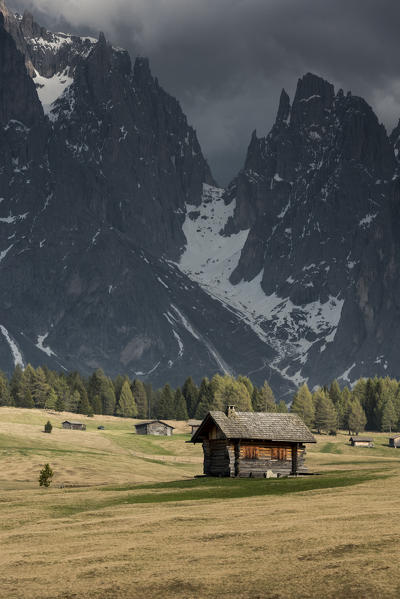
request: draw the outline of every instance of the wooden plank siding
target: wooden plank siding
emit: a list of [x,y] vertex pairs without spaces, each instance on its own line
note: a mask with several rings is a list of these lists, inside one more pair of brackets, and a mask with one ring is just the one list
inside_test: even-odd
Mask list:
[[287,443],[250,441],[232,441],[220,439],[203,440],[204,466],[204,474],[215,476],[247,477],[252,476],[262,476],[269,471],[287,473],[291,472],[293,467],[293,456],[295,459],[295,470],[301,469],[304,465],[305,448],[301,444],[299,448]]

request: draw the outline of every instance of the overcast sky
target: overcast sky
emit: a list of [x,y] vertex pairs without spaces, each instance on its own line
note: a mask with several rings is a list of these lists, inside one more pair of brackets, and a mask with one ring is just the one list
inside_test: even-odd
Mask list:
[[138,54],[149,56],[153,72],[167,91],[179,99],[190,122],[196,129],[204,152],[218,181],[225,185],[242,166],[251,131],[256,128],[259,135],[267,133],[275,117],[280,91],[283,86],[292,97],[298,78],[309,71],[325,77],[338,86],[366,98],[389,130],[396,124],[400,116],[400,0],[79,0],[9,0],[8,5],[21,9],[28,7],[40,23],[87,34],[102,29],[113,43],[127,48],[133,57]]

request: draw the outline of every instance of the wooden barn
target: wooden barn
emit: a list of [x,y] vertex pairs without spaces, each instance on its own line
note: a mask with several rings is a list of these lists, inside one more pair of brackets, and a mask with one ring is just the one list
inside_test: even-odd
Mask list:
[[80,422],[76,421],[71,421],[65,420],[67,421],[62,422],[62,427],[65,429],[82,430],[86,430],[86,425]]
[[389,446],[392,447],[396,448],[400,448],[400,435],[396,435],[389,438]]
[[188,426],[191,427],[191,435],[193,435],[202,423],[202,420],[198,420],[192,419],[190,420],[188,420]]
[[273,475],[295,475],[304,471],[305,443],[316,443],[315,439],[301,418],[294,414],[239,412],[233,406],[229,406],[225,413],[221,411],[212,411],[207,414],[202,423],[192,436],[191,443],[203,443],[204,463],[204,474],[212,476],[241,477],[267,477]]
[[352,446],[357,447],[372,447],[374,446],[373,439],[364,437],[362,439],[356,436],[350,438],[350,442]]
[[139,424],[135,425],[136,430],[136,434],[147,435],[172,436],[174,427],[160,420],[153,420],[151,421],[145,421]]

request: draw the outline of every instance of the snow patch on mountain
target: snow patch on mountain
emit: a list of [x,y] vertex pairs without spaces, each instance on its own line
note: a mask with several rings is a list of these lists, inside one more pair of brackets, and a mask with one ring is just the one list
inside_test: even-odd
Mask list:
[[[316,301],[303,305],[296,305],[287,297],[280,297],[275,293],[267,295],[262,288],[263,270],[250,281],[242,281],[234,286],[230,281],[230,276],[237,265],[248,234],[248,230],[227,236],[222,235],[222,231],[235,209],[235,200],[226,206],[223,197],[223,190],[204,184],[203,200],[200,207],[188,205],[183,230],[187,240],[187,244],[179,263],[179,268],[193,280],[200,284],[204,290],[233,312],[249,325],[262,341],[276,349],[277,357],[269,366],[297,385],[305,380],[301,375],[301,366],[307,362],[308,353],[314,344],[324,342],[325,346],[333,341],[340,319],[344,301],[338,297],[329,296],[325,301]],[[301,363],[297,372],[290,374],[287,364],[288,358],[292,361]]]
[[37,339],[36,347],[45,353],[50,357],[52,356],[56,356],[56,353],[49,347],[44,345],[44,342],[48,336],[49,333],[45,333],[44,335],[39,335]]
[[43,77],[36,70],[34,80],[37,90],[38,95],[43,107],[44,113],[51,118],[51,112],[54,102],[62,96],[66,90],[73,82],[73,78],[68,73],[68,69],[66,69],[62,72],[56,74],[49,78]]
[[3,335],[7,342],[10,348],[14,363],[14,366],[18,366],[24,367],[24,361],[21,353],[19,349],[17,344],[11,336],[6,328],[2,325],[0,325],[0,331]]

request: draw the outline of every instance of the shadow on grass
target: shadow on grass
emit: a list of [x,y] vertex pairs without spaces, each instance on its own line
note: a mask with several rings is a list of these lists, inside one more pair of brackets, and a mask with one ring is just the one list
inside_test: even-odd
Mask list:
[[[98,489],[103,492],[120,492],[120,496],[101,501],[90,501],[74,505],[53,506],[52,510],[55,515],[60,517],[73,515],[80,512],[97,510],[127,504],[157,504],[169,502],[208,500],[219,500],[263,496],[278,496],[293,493],[323,490],[333,488],[352,486],[389,475],[382,475],[381,471],[372,471],[352,472],[335,472],[316,477],[277,479],[248,479],[214,478],[208,477],[162,483],[142,485],[128,485],[116,487],[107,487]],[[126,493],[130,491],[135,491],[135,493]]]

